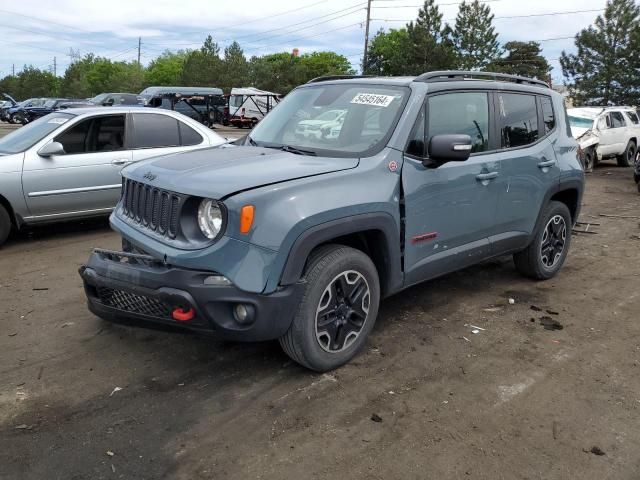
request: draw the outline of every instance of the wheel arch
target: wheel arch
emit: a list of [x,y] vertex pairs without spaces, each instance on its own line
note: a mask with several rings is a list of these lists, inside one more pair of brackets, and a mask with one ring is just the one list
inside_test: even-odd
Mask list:
[[14,210],[10,202],[4,196],[0,195],[0,205],[3,206],[9,215],[12,227],[16,228],[16,230],[20,226]]
[[287,285],[295,283],[301,279],[309,259],[314,251],[318,248],[328,244],[336,244],[348,246],[362,251],[370,257],[379,273],[382,298],[399,290],[403,282],[401,250],[401,242],[399,228],[391,215],[387,213],[379,212],[352,216],[331,221],[309,228],[299,235],[291,247],[280,278],[280,285]]

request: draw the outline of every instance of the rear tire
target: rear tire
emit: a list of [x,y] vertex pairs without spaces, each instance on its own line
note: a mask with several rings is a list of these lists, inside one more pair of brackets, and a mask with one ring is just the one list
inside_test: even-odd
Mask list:
[[571,215],[567,206],[563,202],[551,201],[545,208],[535,229],[533,242],[524,250],[513,255],[514,261],[517,270],[524,276],[537,280],[546,280],[555,276],[562,266],[566,258],[570,246],[572,223]]
[[623,154],[618,156],[617,159],[618,166],[623,167],[633,167],[634,165],[636,155],[637,151],[637,147],[634,141],[630,140]]
[[371,259],[361,251],[348,247],[337,245],[328,245],[317,250],[310,258],[304,275],[305,291],[292,324],[284,336],[279,339],[280,344],[287,355],[298,363],[312,370],[322,372],[334,369],[343,365],[353,358],[364,345],[377,317],[380,292],[378,273]]
[[4,244],[8,237],[11,230],[11,221],[10,216],[6,209],[0,204],[0,247]]
[[584,155],[584,170],[587,174],[592,172],[595,165],[595,150],[590,147],[585,150]]

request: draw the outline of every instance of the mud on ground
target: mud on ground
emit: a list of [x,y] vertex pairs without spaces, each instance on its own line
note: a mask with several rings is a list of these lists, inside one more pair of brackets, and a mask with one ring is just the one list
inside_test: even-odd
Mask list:
[[[540,284],[519,277],[510,258],[500,259],[415,287],[383,302],[379,319],[365,351],[347,366],[329,374],[313,374],[290,362],[275,343],[233,344],[195,336],[113,326],[88,313],[77,270],[94,246],[119,248],[119,240],[104,220],[41,228],[14,236],[0,253],[0,479],[280,479],[284,478],[457,479],[638,479],[640,474],[640,231],[640,200],[630,170],[607,165],[589,176],[581,221],[602,224],[589,227],[598,234],[577,234],[566,265],[557,278]],[[635,218],[600,217],[601,213]]]

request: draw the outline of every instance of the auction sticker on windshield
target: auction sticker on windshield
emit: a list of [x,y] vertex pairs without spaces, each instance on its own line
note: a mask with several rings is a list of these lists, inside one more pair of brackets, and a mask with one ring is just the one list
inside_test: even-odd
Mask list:
[[358,93],[351,101],[350,103],[355,104],[377,106],[387,107],[392,102],[395,97],[394,96],[377,94],[362,93]]

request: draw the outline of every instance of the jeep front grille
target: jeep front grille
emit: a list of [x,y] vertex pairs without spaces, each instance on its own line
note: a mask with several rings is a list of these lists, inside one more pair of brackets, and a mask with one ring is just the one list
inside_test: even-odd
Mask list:
[[121,204],[123,214],[130,219],[144,227],[172,239],[176,238],[179,228],[179,214],[184,199],[181,195],[128,179],[124,179],[123,183]]
[[139,314],[160,318],[171,318],[171,307],[163,302],[157,299],[120,290],[103,287],[98,287],[97,292],[100,302],[104,305],[124,311]]

